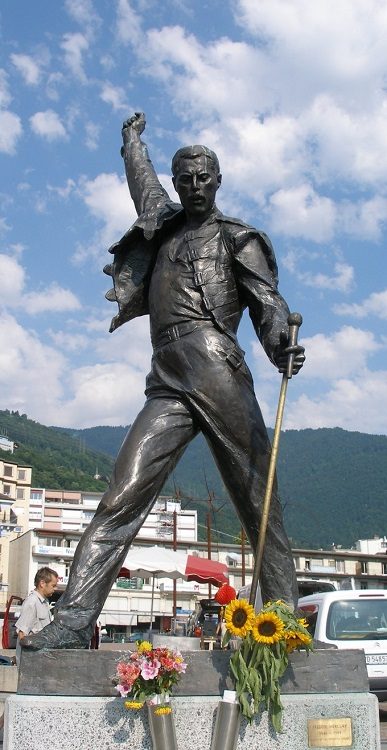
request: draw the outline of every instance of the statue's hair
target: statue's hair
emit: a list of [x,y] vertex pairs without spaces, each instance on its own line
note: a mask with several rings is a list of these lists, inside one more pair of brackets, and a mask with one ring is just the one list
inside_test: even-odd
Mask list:
[[219,174],[220,168],[217,155],[212,150],[205,146],[201,145],[193,145],[191,146],[183,147],[176,152],[172,160],[172,173],[175,177],[179,169],[181,160],[186,159],[194,159],[204,155],[213,163],[216,173]]

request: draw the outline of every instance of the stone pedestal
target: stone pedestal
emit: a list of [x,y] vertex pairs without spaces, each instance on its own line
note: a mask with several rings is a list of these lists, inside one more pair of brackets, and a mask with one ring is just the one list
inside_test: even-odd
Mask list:
[[[3,750],[100,750],[152,750],[147,711],[128,712],[111,682],[116,670],[116,662],[122,658],[124,652],[60,651],[23,652],[19,677],[18,694],[7,699]],[[363,651],[320,650],[309,654],[296,652],[292,655],[290,664],[281,682],[281,692],[284,709],[282,734],[275,734],[265,710],[250,725],[242,718],[236,750],[308,750],[312,748],[350,747],[354,750],[380,750],[378,700],[368,693],[368,680]],[[185,652],[188,668],[175,690],[172,699],[179,750],[210,750],[218,703],[225,689],[233,688],[229,673],[230,652],[207,652]]]
[[[7,699],[6,710],[7,714],[4,736],[4,750],[100,750],[152,750],[147,711],[129,712],[125,710],[121,698],[91,698],[23,696],[15,695]],[[309,750],[308,722],[317,719],[350,719],[352,736],[351,750],[380,750],[379,724],[377,699],[373,695],[357,693],[353,694],[343,693],[339,695],[284,695],[283,734],[276,734],[269,723],[267,713],[263,712],[250,726],[242,717],[237,750]],[[217,697],[198,697],[172,698],[178,750],[210,750],[211,740],[218,704]],[[333,745],[318,745],[330,750]]]

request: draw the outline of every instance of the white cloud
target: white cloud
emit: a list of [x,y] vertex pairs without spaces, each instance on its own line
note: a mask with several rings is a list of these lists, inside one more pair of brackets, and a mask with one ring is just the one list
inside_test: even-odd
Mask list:
[[137,218],[133,203],[130,197],[126,182],[115,174],[108,174],[104,173],[99,175],[93,180],[82,179],[79,184],[79,194],[92,215],[97,219],[98,223],[102,224],[102,228],[94,238],[90,246],[79,245],[74,256],[75,263],[82,263],[91,256],[100,256],[101,250],[105,252],[112,243],[118,240]]
[[340,315],[345,315],[357,318],[364,318],[373,315],[383,320],[387,320],[387,289],[380,292],[374,292],[366,299],[359,303],[347,304],[338,304],[334,306],[334,312]]
[[334,265],[334,274],[329,276],[320,272],[316,273],[308,272],[298,273],[297,278],[308,286],[320,289],[334,290],[346,293],[352,289],[354,284],[354,268],[347,264],[340,262],[336,262]]
[[9,225],[4,217],[1,217],[0,220],[0,233],[4,233],[9,231],[11,230],[11,226]]
[[6,111],[0,111],[0,151],[10,155],[13,155],[16,151],[17,143],[21,136],[22,132],[22,127],[20,117],[12,112]]
[[284,427],[288,429],[296,429],[330,427],[340,427],[344,429],[376,434],[387,434],[387,371],[363,372],[360,378],[355,375],[351,378],[341,379],[332,384],[332,388],[324,393],[314,397],[305,394],[288,404]]
[[22,304],[25,311],[31,315],[35,315],[47,312],[64,312],[73,311],[81,309],[81,304],[75,295],[71,290],[62,288],[55,282],[42,291],[28,293],[23,296]]
[[95,9],[92,0],[65,0],[65,6],[68,13],[80,26],[84,28],[85,33],[90,33],[100,27],[101,23],[101,19]]
[[0,253],[0,298],[2,306],[13,308],[22,308],[27,314],[34,315],[46,312],[65,312],[77,310],[81,308],[80,302],[70,290],[61,288],[55,281],[42,291],[27,292],[26,287],[26,276],[25,269],[16,258]]
[[52,404],[58,404],[62,396],[61,375],[67,368],[67,363],[61,353],[41,342],[35,333],[22,328],[12,316],[2,314],[0,318],[0,390],[3,407],[20,411],[47,424],[55,423],[54,416],[55,412],[52,408]]
[[[100,330],[94,328],[93,349],[100,362],[119,362],[143,373],[143,383],[145,387],[145,375],[149,371],[152,349],[150,340],[149,317],[143,316],[126,324],[111,334],[107,334],[111,318],[103,320]],[[116,303],[105,303],[112,318],[116,313],[117,309]],[[95,333],[102,334],[96,336]]]
[[117,36],[122,43],[134,43],[140,40],[142,36],[141,22],[141,18],[132,8],[129,0],[118,0],[117,7],[117,22],[116,20]]
[[85,128],[86,138],[85,142],[88,149],[92,151],[97,150],[99,143],[99,136],[101,129],[101,127],[95,123],[90,121],[85,124]]
[[302,374],[303,378],[331,381],[349,377],[355,373],[359,374],[367,369],[367,362],[369,357],[380,350],[382,346],[376,339],[372,332],[349,326],[345,326],[330,335],[319,333],[311,337],[303,338],[302,343],[305,348],[307,359]]
[[95,424],[114,425],[133,420],[138,412],[139,403],[144,402],[144,377],[142,373],[128,367],[128,365],[111,362],[104,365],[100,364],[89,367],[80,368],[72,373],[71,385],[75,395],[73,399],[69,400],[59,415],[60,423],[70,426],[94,426]]
[[330,198],[318,195],[311,185],[303,184],[293,188],[281,189],[272,195],[269,201],[272,227],[277,232],[293,237],[301,237],[318,242],[325,242],[333,238],[336,215],[335,205]]
[[50,329],[47,333],[52,341],[59,350],[73,353],[82,351],[89,347],[90,343],[86,335],[74,333],[75,332],[68,333],[64,331],[56,331]]
[[24,269],[15,258],[4,254],[0,254],[0,304],[3,305],[14,304],[20,297],[23,291],[25,283],[25,271]]
[[63,40],[61,44],[65,57],[65,63],[74,76],[83,82],[87,79],[83,68],[83,57],[89,48],[89,42],[85,35],[78,32],[79,33],[68,33],[63,36]]
[[73,193],[76,187],[76,184],[73,179],[69,178],[66,182],[64,186],[54,186],[48,185],[48,190],[56,194],[61,198],[65,200]]
[[[372,371],[369,366],[373,355],[386,349],[387,341],[377,341],[373,332],[347,326],[329,335],[321,334],[299,339],[305,347],[306,361],[303,368],[288,388],[283,429],[296,429],[334,427],[365,432],[387,434],[387,372],[382,370]],[[274,425],[279,392],[278,376],[273,375],[273,368],[259,344],[255,340],[252,344],[254,377],[257,395],[266,424]]]
[[41,137],[45,138],[49,141],[53,141],[59,139],[66,139],[67,135],[66,130],[60,119],[59,115],[51,109],[36,113],[30,117],[30,122],[33,132]]
[[0,68],[0,108],[4,108],[8,107],[12,99],[9,90],[8,79],[8,75],[4,69]]
[[[285,7],[282,1],[256,3],[247,1],[237,4],[236,19],[245,22],[249,31],[259,39],[251,44],[236,42],[224,37],[205,44],[179,26],[167,26],[140,34],[139,27],[134,35],[137,53],[143,66],[168,92],[172,105],[181,118],[197,123],[180,133],[182,141],[204,141],[218,152],[225,176],[232,179],[233,195],[226,179],[224,193],[227,206],[238,201],[237,192],[252,198],[264,209],[267,192],[272,193],[269,207],[274,230],[317,242],[329,241],[342,230],[351,236],[366,234],[373,240],[380,239],[387,212],[386,199],[382,194],[387,177],[387,134],[385,126],[387,107],[385,88],[387,18],[383,8],[376,0],[361,0],[354,6],[352,0],[343,0],[338,10],[330,0],[320,8],[303,0],[289,0]],[[330,195],[336,182],[340,191],[352,184],[370,187],[376,193],[363,201],[354,203]],[[121,8],[131,8],[127,2],[121,2]]]
[[129,110],[129,106],[126,101],[126,97],[124,89],[122,87],[114,86],[109,83],[102,84],[100,98],[107,104],[111,105],[114,111],[123,111],[127,112]]
[[[76,427],[85,427],[97,424],[118,424],[133,420],[143,400],[144,372],[133,365],[112,362],[69,370],[69,363],[59,350],[40,341],[36,333],[23,329],[12,316],[1,315],[0,320],[0,387],[2,408],[16,409],[46,424],[58,424]],[[136,362],[136,351],[132,347],[132,362]]]
[[60,72],[52,72],[48,77],[46,87],[46,93],[49,99],[54,101],[58,101],[59,95],[58,88],[65,83],[65,76]]
[[[331,334],[318,333],[310,337],[300,337],[300,342],[305,347],[306,361],[300,375],[296,380],[298,388],[302,382],[307,381],[308,387],[313,383],[324,382],[330,384],[338,380],[352,377],[354,374],[358,376],[368,373],[369,359],[375,354],[385,348],[384,344],[378,342],[372,332],[349,326],[345,326]],[[252,341],[252,348],[254,375],[255,379],[264,385],[265,390],[273,384],[273,366],[267,357],[261,346],[257,341]],[[261,391],[261,384],[258,389],[259,395]]]
[[11,55],[11,60],[14,65],[22,76],[26,84],[33,87],[39,83],[41,73],[39,65],[35,59],[29,55],[23,54],[17,54],[15,53]]
[[[381,240],[385,226],[387,222],[387,199],[379,194],[367,200],[357,201],[350,203],[347,201],[343,202],[337,207],[338,221],[338,229],[353,237],[365,236],[370,240],[376,242]],[[379,153],[379,161],[381,161]]]
[[282,73],[282,87],[285,88],[289,79],[297,82],[297,86],[289,87],[289,93],[298,105],[300,95],[313,97],[316,90],[331,90],[345,94],[357,91],[358,99],[352,97],[353,106],[361,107],[362,96],[375,96],[375,90],[367,90],[370,76],[379,83],[383,81],[386,58],[385,38],[387,30],[387,20],[384,4],[376,0],[343,0],[338,4],[331,0],[316,4],[305,0],[262,0],[258,3],[253,0],[239,0],[235,14],[236,21],[258,38],[259,42],[264,44],[275,65],[273,87],[277,87]]

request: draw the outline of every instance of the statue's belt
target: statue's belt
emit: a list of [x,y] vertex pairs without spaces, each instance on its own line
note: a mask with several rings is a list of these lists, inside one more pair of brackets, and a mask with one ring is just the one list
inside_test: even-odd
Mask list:
[[167,344],[175,341],[201,327],[205,324],[212,326],[211,320],[197,320],[185,321],[176,324],[168,328],[160,334],[153,338],[152,339],[152,343],[155,350]]
[[[168,344],[176,341],[201,327],[209,327],[213,330],[213,322],[209,319],[200,320],[184,321],[175,325],[170,327],[152,339],[153,348],[156,350]],[[243,353],[236,344],[234,346],[227,356],[226,361],[230,364],[233,369],[238,369],[244,360]]]

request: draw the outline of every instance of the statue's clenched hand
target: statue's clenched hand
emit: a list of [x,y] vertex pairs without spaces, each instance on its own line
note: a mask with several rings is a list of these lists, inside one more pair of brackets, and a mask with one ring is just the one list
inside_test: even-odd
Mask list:
[[146,122],[145,114],[141,112],[136,112],[136,113],[125,121],[124,121],[122,129],[122,135],[124,146],[128,144],[131,140],[134,134],[141,135],[145,128]]

